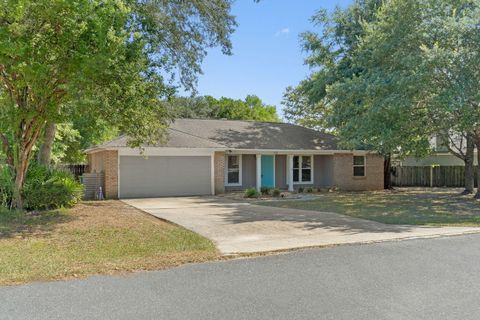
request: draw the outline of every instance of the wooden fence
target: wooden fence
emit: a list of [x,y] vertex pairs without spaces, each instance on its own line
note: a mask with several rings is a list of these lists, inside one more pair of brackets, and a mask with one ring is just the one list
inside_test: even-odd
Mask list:
[[67,164],[63,165],[59,165],[58,168],[59,169],[67,171],[72,173],[77,179],[81,176],[86,172],[87,172],[88,165],[82,164]]
[[[396,166],[392,168],[392,185],[402,187],[402,186],[431,187],[463,187],[465,182],[464,174],[465,166],[434,166],[436,167],[427,166],[423,167],[419,166]],[[475,185],[477,185],[477,173],[478,167],[475,167]]]

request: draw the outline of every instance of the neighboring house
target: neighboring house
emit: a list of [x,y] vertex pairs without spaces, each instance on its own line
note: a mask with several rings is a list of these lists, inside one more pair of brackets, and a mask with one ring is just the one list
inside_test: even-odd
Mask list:
[[[464,161],[451,153],[445,145],[446,142],[441,140],[441,138],[437,136],[431,138],[430,143],[431,146],[434,151],[430,156],[424,158],[418,159],[414,157],[408,157],[404,159],[395,161],[395,165],[396,164],[403,166],[430,166],[434,165],[445,166],[464,166]],[[477,165],[477,151],[475,151],[474,156],[474,164]],[[460,145],[460,140],[457,140],[457,145]]]
[[106,143],[87,150],[90,172],[104,172],[104,192],[107,198],[120,198],[199,195],[216,194],[253,187],[259,190],[262,186],[283,189],[292,191],[300,186],[329,187],[335,186],[343,190],[383,190],[383,158],[367,151],[338,150],[335,136],[291,124],[244,121],[177,119],[168,130],[168,140],[164,145],[144,147],[144,152],[127,146],[127,137],[123,136]]

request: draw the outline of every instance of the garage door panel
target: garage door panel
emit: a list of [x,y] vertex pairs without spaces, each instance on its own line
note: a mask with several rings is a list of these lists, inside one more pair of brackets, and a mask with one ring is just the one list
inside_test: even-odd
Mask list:
[[211,156],[154,156],[146,158],[137,156],[120,156],[120,198],[148,197],[173,196],[202,195],[211,194]]

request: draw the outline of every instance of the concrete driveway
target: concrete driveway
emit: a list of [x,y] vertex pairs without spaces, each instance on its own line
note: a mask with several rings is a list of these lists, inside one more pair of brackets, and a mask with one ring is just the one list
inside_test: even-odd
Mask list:
[[334,213],[269,207],[233,201],[217,197],[173,197],[167,198],[134,199],[124,200],[125,203],[163,219],[168,220],[200,234],[212,240],[223,254],[261,252],[312,246],[321,246],[341,244],[378,242],[389,240],[443,236],[480,232],[480,228],[466,227],[433,227],[398,225],[387,225],[376,222],[354,218]]

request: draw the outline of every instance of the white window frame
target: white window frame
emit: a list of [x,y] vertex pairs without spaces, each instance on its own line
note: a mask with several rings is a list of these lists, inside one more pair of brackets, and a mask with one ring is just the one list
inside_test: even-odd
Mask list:
[[[242,155],[240,154],[229,154],[225,155],[225,176],[224,181],[225,186],[242,186]],[[228,180],[228,163],[229,165],[228,158],[230,156],[234,156],[239,157],[239,182],[237,183],[229,183]]]
[[[352,176],[355,178],[361,178],[366,177],[367,173],[367,159],[365,155],[353,155],[352,160]],[[364,167],[364,175],[362,176],[356,176],[355,173],[355,167]],[[354,160],[355,157],[362,157],[364,158],[363,165],[355,165],[355,161]]]
[[[314,159],[313,155],[293,155],[292,160],[292,181],[294,185],[311,184],[313,184],[314,176]],[[309,157],[311,166],[310,168],[311,172],[310,180],[308,181],[302,181],[302,167],[301,169],[302,159],[302,158],[306,157]],[[299,181],[293,181],[294,177],[293,172],[294,169],[295,171],[295,167],[293,167],[294,163],[294,157],[299,157],[299,168],[296,169],[299,169]]]

